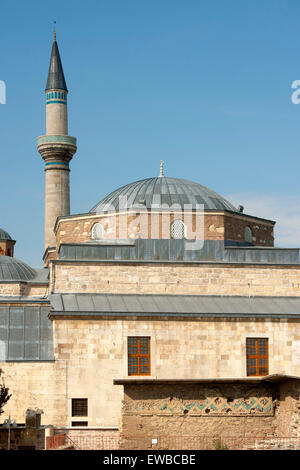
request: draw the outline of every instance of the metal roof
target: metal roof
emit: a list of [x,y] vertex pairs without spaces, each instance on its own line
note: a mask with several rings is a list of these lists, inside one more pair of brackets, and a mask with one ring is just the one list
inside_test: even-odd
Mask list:
[[25,282],[36,283],[40,284],[49,282],[49,268],[34,269],[27,265],[27,264],[16,258],[7,256],[0,256],[0,282]]
[[186,316],[205,317],[209,316],[232,317],[281,317],[300,318],[300,297],[278,297],[264,296],[256,297],[236,296],[184,295],[120,294],[82,294],[58,293],[50,295],[51,315],[74,316],[79,315],[92,316],[97,315],[170,316]]
[[58,46],[55,40],[53,43],[47,80],[46,90],[58,90],[56,89],[68,91],[66,84],[62,65],[59,52]]
[[0,239],[1,241],[6,240],[12,240],[11,236],[4,230],[0,228]]
[[[155,177],[141,180],[128,184],[112,192],[93,207],[90,212],[112,212],[124,210],[124,202],[126,199],[126,209],[142,210],[143,208],[152,209],[159,209],[166,210],[171,208],[180,210],[184,208],[189,209],[195,209],[197,205],[203,205],[206,210],[227,210],[237,212],[239,211],[229,202],[221,196],[212,190],[198,183],[183,179],[167,177]],[[190,207],[185,206],[190,204]]]
[[33,280],[36,275],[35,270],[26,264],[19,260],[15,258],[7,256],[0,256],[0,281],[28,281]]
[[162,239],[137,239],[131,242],[126,241],[115,243],[115,241],[98,241],[82,243],[61,244],[59,250],[59,259],[53,262],[76,261],[82,260],[85,262],[99,261],[132,262],[163,262],[212,263],[263,264],[287,265],[300,263],[299,253],[299,249],[290,249],[270,247],[230,247],[225,245],[223,240],[204,240],[202,244],[200,240]]

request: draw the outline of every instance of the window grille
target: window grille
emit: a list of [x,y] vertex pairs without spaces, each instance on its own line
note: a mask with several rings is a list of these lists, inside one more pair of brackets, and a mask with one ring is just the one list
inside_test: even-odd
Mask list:
[[91,234],[91,238],[94,239],[103,239],[103,228],[102,224],[98,222],[99,223],[94,224],[92,228]]
[[88,399],[86,398],[73,398],[72,401],[72,416],[88,416]]
[[247,338],[246,341],[247,370],[247,376],[263,376],[268,375],[268,338]]
[[150,337],[128,337],[128,375],[150,375],[151,362],[150,353]]
[[246,228],[245,226],[244,237],[245,241],[251,243],[252,243],[252,232],[251,228],[247,226]]
[[184,223],[180,219],[176,219],[171,225],[171,238],[177,239],[181,239],[185,238],[186,234],[186,228]]

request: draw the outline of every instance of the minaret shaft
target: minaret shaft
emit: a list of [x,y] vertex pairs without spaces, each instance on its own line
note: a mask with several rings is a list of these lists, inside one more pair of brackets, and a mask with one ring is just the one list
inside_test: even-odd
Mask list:
[[46,109],[46,135],[68,135],[68,120],[67,105],[58,103],[48,103]]
[[49,246],[51,247],[56,246],[56,241],[53,229],[55,225],[58,216],[70,215],[70,202],[69,179],[69,168],[63,169],[58,166],[54,168],[46,168],[45,171],[45,249]]
[[70,215],[69,163],[77,149],[76,144],[76,138],[72,137],[68,135],[67,90],[58,48],[55,35],[52,50],[46,88],[46,135],[42,136],[38,138],[38,150],[45,162],[45,249],[56,246],[56,240],[54,232],[54,227],[58,216]]

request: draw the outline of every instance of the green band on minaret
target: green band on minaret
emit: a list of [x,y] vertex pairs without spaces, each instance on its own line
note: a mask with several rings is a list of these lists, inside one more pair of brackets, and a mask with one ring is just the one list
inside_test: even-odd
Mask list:
[[45,166],[52,165],[61,165],[69,167],[69,163],[63,162],[49,162],[45,163]]

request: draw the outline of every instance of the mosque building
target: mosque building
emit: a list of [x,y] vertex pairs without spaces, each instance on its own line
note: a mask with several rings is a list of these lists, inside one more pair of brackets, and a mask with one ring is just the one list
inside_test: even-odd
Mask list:
[[299,249],[274,247],[274,221],[245,213],[242,206],[236,207],[217,193],[199,183],[167,175],[162,160],[156,176],[133,182],[113,191],[82,214],[70,214],[70,163],[77,150],[76,138],[68,134],[68,91],[55,35],[54,36],[46,89],[46,133],[38,138],[37,149],[45,163],[45,235],[44,268],[34,269],[14,256],[15,240],[4,230],[0,228],[0,367],[5,373],[5,381],[12,395],[4,409],[3,420],[10,415],[18,423],[23,423],[26,409],[42,408],[42,426],[51,426],[52,432],[66,431],[73,439],[84,434],[86,441],[99,442],[107,436],[107,449],[114,443],[121,448],[175,448],[175,437],[177,448],[192,448],[203,437],[229,436],[237,438],[300,438],[299,418],[300,400],[300,264]]

